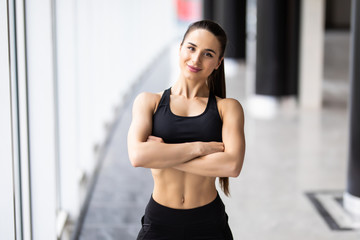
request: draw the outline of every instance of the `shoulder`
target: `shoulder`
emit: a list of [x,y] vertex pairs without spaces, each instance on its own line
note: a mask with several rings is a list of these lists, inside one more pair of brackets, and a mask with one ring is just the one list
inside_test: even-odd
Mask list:
[[160,101],[162,94],[163,93],[157,93],[143,92],[139,94],[138,94],[135,99],[134,101],[133,108],[136,109],[141,109],[154,110],[157,106]]
[[160,100],[162,93],[155,93],[145,92],[141,92],[141,93],[136,96],[138,97],[136,97],[134,102],[139,102],[144,103],[150,101],[155,101]]
[[216,97],[217,101],[217,105],[221,116],[223,118],[230,114],[233,115],[238,115],[238,116],[243,118],[244,116],[244,112],[243,108],[241,104],[238,100],[231,98],[222,98]]
[[220,106],[227,108],[229,107],[233,107],[237,108],[242,109],[242,106],[239,101],[233,98],[224,98],[216,97],[217,101],[217,104]]

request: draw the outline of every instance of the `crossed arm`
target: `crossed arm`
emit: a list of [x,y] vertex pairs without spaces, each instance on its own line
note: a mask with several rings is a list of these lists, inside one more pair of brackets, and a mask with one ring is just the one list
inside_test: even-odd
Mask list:
[[166,144],[159,138],[151,136],[152,126],[152,116],[159,100],[160,96],[156,94],[146,93],[141,93],[135,100],[133,108],[133,119],[128,134],[128,149],[130,161],[134,167],[157,168],[174,168],[183,171],[203,176],[222,177],[237,177],[240,173],[243,163],[245,148],[244,125],[244,116],[242,108],[239,102],[233,99],[224,99],[219,101],[219,110],[223,120],[223,128],[222,132],[223,142],[196,142],[176,144]]

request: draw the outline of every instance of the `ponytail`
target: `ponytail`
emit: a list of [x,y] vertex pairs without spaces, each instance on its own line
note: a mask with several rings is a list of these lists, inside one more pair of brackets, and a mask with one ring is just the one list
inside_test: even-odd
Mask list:
[[[217,96],[221,98],[226,98],[226,93],[225,76],[224,65],[224,61],[223,59],[218,69],[213,71],[213,73],[209,76],[208,80],[208,84],[209,90],[215,94]],[[230,196],[229,185],[229,178],[227,177],[220,177],[219,180],[220,186],[226,196]]]
[[210,91],[214,93],[217,96],[221,98],[226,98],[226,91],[225,78],[224,65],[224,61],[223,59],[220,65],[216,71],[215,69],[209,77],[208,76],[208,81],[207,83]]

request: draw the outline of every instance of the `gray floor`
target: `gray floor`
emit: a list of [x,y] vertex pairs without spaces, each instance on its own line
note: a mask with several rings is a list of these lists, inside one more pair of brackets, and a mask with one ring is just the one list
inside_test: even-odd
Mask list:
[[[264,120],[254,118],[247,114],[245,130],[247,145],[244,167],[239,177],[231,180],[231,198],[223,197],[229,216],[229,222],[236,240],[306,239],[311,240],[359,240],[360,230],[332,230],[306,195],[308,193],[324,192],[342,194],[346,185],[347,141],[348,135],[347,90],[348,62],[336,62],[337,53],[334,49],[333,54],[327,50],[324,89],[324,109],[319,112],[302,112],[293,108],[282,108],[273,119]],[[127,157],[126,136],[131,117],[129,105],[123,112],[109,146],[80,236],[80,240],[109,239],[131,240],[136,238],[144,208],[150,196],[153,184],[149,170],[132,168]],[[170,76],[169,57],[165,55],[159,59],[159,65],[150,70],[143,85],[137,88],[136,92],[144,91],[157,92],[167,88]],[[246,115],[247,107],[244,97],[244,76],[245,66],[240,66],[238,73],[227,80],[228,96],[239,99],[243,104]],[[329,33],[326,38],[326,49],[331,49],[342,44],[342,55],[347,50],[348,33]],[[334,86],[341,87],[345,92],[334,91]],[[338,70],[333,73],[335,65]]]

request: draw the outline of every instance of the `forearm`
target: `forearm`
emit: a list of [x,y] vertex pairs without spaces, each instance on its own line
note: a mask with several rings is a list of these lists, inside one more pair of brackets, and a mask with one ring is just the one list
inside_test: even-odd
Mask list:
[[133,149],[129,152],[129,156],[133,166],[135,167],[156,168],[169,168],[188,161],[197,157],[201,156],[201,150],[197,142],[176,144],[169,144],[151,141],[149,142],[141,142],[136,144]]
[[234,155],[224,152],[215,153],[200,157],[194,159],[177,165],[172,168],[174,168],[186,172],[203,176],[218,177],[237,177],[240,173],[242,166],[243,161],[243,157],[238,157]]

